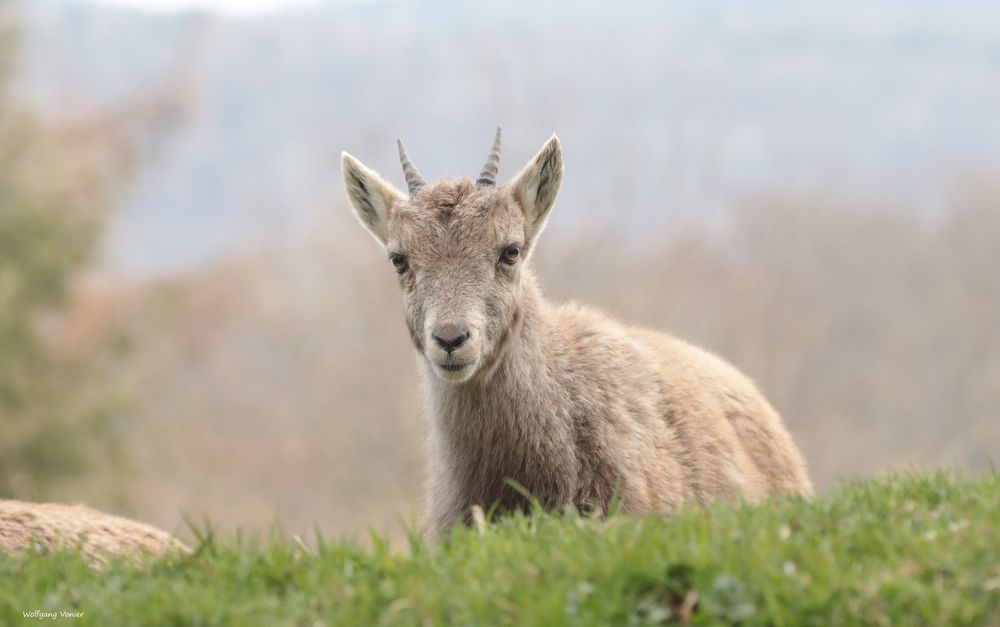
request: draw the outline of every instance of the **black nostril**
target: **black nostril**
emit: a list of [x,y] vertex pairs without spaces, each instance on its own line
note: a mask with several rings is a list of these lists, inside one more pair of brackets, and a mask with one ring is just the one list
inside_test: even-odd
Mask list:
[[447,352],[450,353],[460,347],[470,336],[469,332],[464,332],[462,334],[446,339],[434,334],[433,338],[440,347]]

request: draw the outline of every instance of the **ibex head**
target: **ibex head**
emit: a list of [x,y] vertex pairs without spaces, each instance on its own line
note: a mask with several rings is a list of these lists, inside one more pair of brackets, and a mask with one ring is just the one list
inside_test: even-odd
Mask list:
[[507,333],[518,321],[523,272],[556,198],[564,170],[559,140],[553,135],[526,167],[509,184],[496,185],[500,154],[500,132],[498,128],[488,159],[475,183],[466,178],[426,184],[399,141],[398,148],[410,195],[404,194],[345,152],[341,160],[347,192],[358,219],[385,248],[402,287],[406,318],[414,344],[439,378],[453,382],[467,382],[494,355]]

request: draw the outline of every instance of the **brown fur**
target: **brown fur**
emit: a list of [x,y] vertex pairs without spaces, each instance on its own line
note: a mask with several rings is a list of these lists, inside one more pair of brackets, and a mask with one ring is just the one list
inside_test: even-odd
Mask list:
[[136,562],[146,555],[160,555],[174,551],[187,552],[187,548],[168,534],[156,528],[131,520],[102,513],[82,505],[73,505],[30,503],[12,500],[0,500],[0,553],[18,555],[32,548],[44,551],[50,551],[62,548],[79,548],[93,566],[102,567],[113,557],[124,557]]
[[[625,512],[654,512],[719,498],[756,500],[773,493],[812,494],[802,457],[776,412],[748,379],[723,360],[671,336],[618,323],[601,313],[573,304],[556,306],[543,298],[530,267],[530,255],[555,200],[562,175],[561,147],[554,137],[512,182],[502,187],[477,188],[467,179],[440,182],[406,197],[345,153],[344,179],[358,218],[392,254],[405,256],[407,266],[399,276],[408,326],[421,358],[430,452],[429,521],[440,531],[469,518],[472,505],[498,502],[507,509],[525,507],[525,500],[506,480],[512,478],[548,507],[606,511],[614,493],[620,494]],[[451,353],[441,348],[433,337],[443,329],[453,335],[456,328],[468,330],[469,338]],[[504,249],[511,244],[520,244],[520,256],[513,265],[503,264]]]

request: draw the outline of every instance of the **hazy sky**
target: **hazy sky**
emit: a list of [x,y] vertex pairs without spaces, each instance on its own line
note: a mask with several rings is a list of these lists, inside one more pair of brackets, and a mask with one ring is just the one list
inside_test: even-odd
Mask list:
[[231,14],[250,14],[263,12],[275,9],[298,5],[315,4],[319,0],[65,0],[76,2],[87,2],[123,6],[153,11],[165,11],[191,9],[211,10]]

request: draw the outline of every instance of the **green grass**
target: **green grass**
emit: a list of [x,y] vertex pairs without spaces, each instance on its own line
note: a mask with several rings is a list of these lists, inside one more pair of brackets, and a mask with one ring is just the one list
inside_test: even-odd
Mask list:
[[259,544],[204,539],[193,556],[155,562],[143,570],[120,564],[103,573],[89,571],[77,555],[69,553],[0,561],[0,624],[41,622],[23,618],[22,611],[79,609],[84,617],[47,622],[78,625],[158,624],[173,625],[397,625],[446,624],[586,625],[667,623],[773,625],[1000,625],[1000,474],[978,479],[955,479],[941,473],[841,484],[829,496],[810,502],[798,499],[776,499],[757,506],[717,506],[655,517],[634,518],[620,515],[601,520],[576,516],[514,516],[488,526],[484,534],[462,528],[436,546],[412,540],[409,546],[391,548],[377,536],[366,549],[348,542],[326,542],[308,549],[278,534]]

